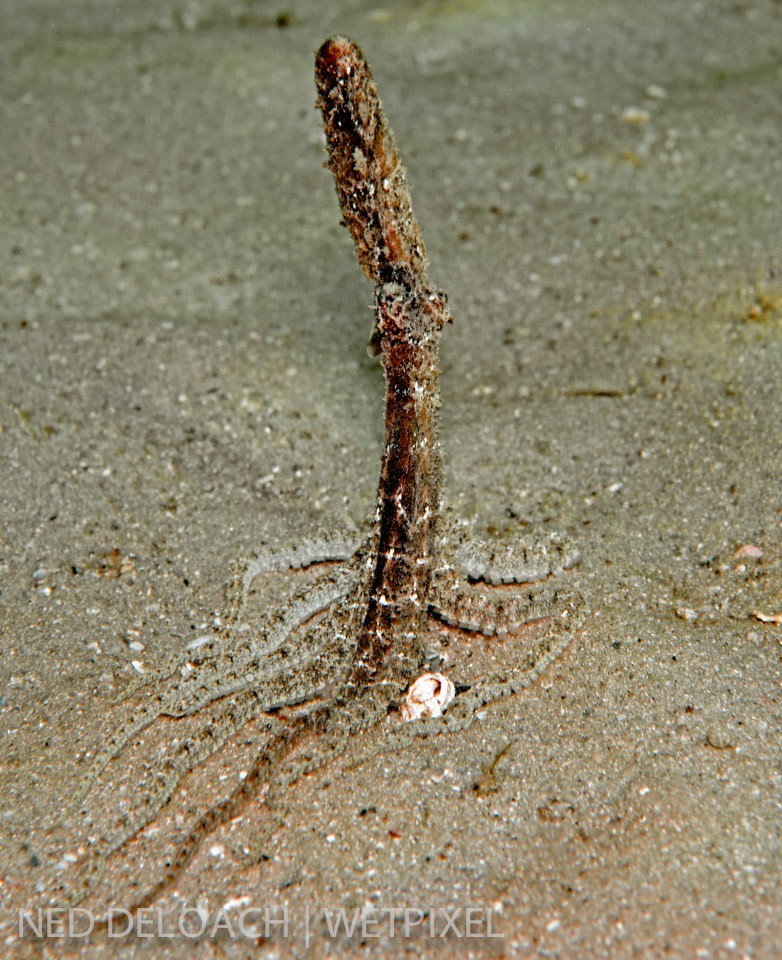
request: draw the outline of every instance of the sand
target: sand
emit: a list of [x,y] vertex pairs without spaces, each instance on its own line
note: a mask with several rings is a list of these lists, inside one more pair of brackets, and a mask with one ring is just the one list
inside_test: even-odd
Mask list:
[[[18,909],[52,904],[50,880],[81,856],[58,823],[92,752],[110,735],[121,690],[221,622],[231,564],[264,545],[291,544],[317,530],[361,529],[373,503],[382,435],[382,370],[366,354],[371,296],[340,221],[314,104],[313,51],[333,31],[355,36],[369,59],[405,162],[435,281],[447,291],[456,323],[442,339],[443,436],[449,505],[484,535],[563,531],[579,542],[583,559],[571,578],[591,613],[577,641],[528,691],[489,706],[468,730],[362,759],[363,742],[291,786],[282,821],[243,870],[228,869],[231,829],[216,830],[176,891],[211,917],[250,905],[288,911],[289,929],[275,928],[253,956],[687,957],[778,957],[782,948],[782,740],[780,694],[782,624],[759,620],[782,613],[782,279],[778,228],[782,222],[782,9],[778,3],[362,2],[263,4],[2,0],[0,107],[0,481],[0,735],[0,937],[9,956],[99,955],[106,937],[18,941]],[[216,940],[126,936],[109,945],[120,956],[247,956],[248,941],[221,933]],[[348,941],[331,937],[323,911],[366,909],[369,927]],[[224,777],[236,777],[244,742],[221,757]],[[408,910],[408,930],[387,928],[390,909]],[[462,912],[445,938],[443,909]]]

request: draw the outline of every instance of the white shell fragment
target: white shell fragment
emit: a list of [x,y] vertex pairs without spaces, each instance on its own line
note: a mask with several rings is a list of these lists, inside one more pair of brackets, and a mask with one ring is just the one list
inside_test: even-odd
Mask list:
[[438,673],[429,673],[421,676],[410,686],[405,696],[401,710],[403,721],[427,718],[441,717],[455,696],[455,686],[445,675]]

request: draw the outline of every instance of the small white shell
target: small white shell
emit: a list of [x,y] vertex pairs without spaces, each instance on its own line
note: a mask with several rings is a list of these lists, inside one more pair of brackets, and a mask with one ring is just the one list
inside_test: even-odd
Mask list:
[[409,687],[402,704],[401,713],[404,721],[426,718],[435,718],[441,716],[455,697],[455,686],[445,675],[438,673],[429,673],[421,676]]

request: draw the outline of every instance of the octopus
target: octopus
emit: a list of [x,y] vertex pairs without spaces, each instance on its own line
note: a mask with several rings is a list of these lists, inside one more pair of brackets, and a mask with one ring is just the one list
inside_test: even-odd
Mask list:
[[[367,63],[355,42],[333,36],[316,53],[316,85],[343,219],[352,235],[362,269],[374,285],[375,318],[369,349],[382,360],[386,384],[385,439],[375,514],[367,537],[323,535],[286,550],[263,550],[239,567],[229,585],[226,617],[219,636],[203,636],[157,673],[143,676],[125,691],[115,728],[83,767],[78,794],[70,799],[66,822],[85,838],[82,855],[62,869],[59,884],[72,905],[96,893],[107,865],[151,844],[164,817],[177,821],[167,833],[168,849],[136,883],[134,907],[155,903],[176,882],[208,839],[253,804],[267,807],[272,830],[276,800],[299,778],[339,755],[351,739],[374,730],[376,750],[398,749],[416,738],[467,728],[482,705],[526,688],[567,648],[583,620],[581,601],[565,589],[566,572],[579,560],[577,548],[558,535],[497,546],[475,538],[445,508],[439,422],[440,400],[438,358],[440,333],[451,320],[445,295],[430,285],[424,244],[412,211],[406,178]],[[194,811],[186,801],[188,784],[218,758],[225,762],[232,750],[241,754],[245,769]],[[428,713],[420,689],[449,693]]]

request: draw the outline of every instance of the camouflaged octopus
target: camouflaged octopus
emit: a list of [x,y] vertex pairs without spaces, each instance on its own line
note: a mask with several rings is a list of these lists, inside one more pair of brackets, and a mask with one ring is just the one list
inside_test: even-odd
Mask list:
[[[369,536],[358,544],[352,537],[318,537],[290,551],[263,552],[242,567],[229,586],[229,610],[222,636],[201,638],[167,669],[126,691],[125,717],[85,770],[79,795],[70,806],[92,833],[90,854],[63,883],[79,901],[96,888],[105,864],[152,823],[191,773],[254,721],[263,734],[252,763],[233,792],[199,814],[180,839],[177,850],[139,896],[139,905],[153,902],[190,861],[205,837],[239,814],[250,798],[263,796],[270,805],[276,792],[330,757],[354,734],[383,723],[385,747],[408,742],[415,736],[466,727],[481,704],[526,687],[568,645],[579,623],[579,601],[561,593],[561,574],[579,560],[576,549],[556,537],[498,548],[474,539],[444,511],[439,419],[438,346],[443,327],[451,320],[444,294],[430,286],[423,242],[411,208],[407,182],[366,61],[354,42],[337,36],[325,42],[316,56],[316,80],[330,158],[344,220],[353,235],[361,267],[374,284],[376,316],[369,349],[382,360],[386,383],[386,433],[375,516]],[[158,721],[192,719],[188,734],[135,772],[135,793],[102,822],[91,814],[90,796],[108,781],[112,765]],[[436,667],[454,686],[456,698],[444,717],[404,722],[400,706],[411,683]],[[295,743],[309,730],[328,746],[297,757]]]

